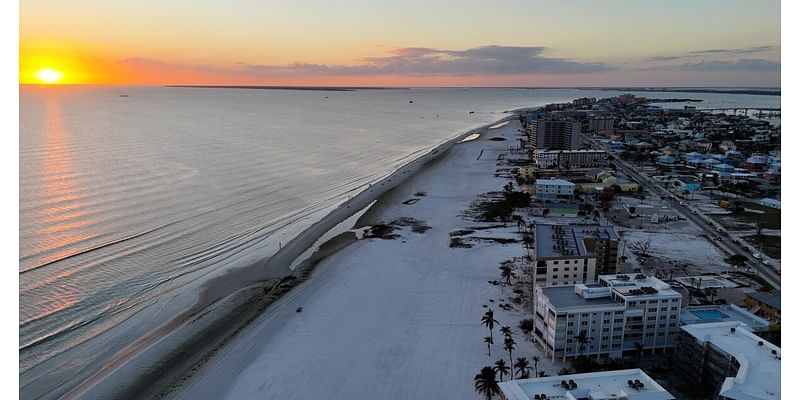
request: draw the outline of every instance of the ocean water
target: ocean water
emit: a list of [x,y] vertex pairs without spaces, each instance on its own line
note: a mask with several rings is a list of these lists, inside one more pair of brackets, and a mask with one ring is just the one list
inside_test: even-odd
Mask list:
[[[338,204],[438,144],[469,129],[504,118],[503,111],[584,97],[608,97],[621,93],[613,91],[553,89],[409,89],[334,91],[203,89],[151,87],[46,87],[24,86],[20,88],[19,320],[20,392],[24,398],[57,396],[75,385],[129,343],[193,303],[198,285],[215,275],[263,260]],[[702,93],[640,93],[647,97],[704,99],[700,107],[780,107],[780,97]]]

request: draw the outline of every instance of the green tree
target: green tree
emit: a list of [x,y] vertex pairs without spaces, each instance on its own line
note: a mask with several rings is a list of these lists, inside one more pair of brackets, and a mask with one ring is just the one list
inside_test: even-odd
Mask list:
[[494,319],[493,315],[493,311],[494,310],[490,309],[489,310],[485,312],[485,313],[481,319],[481,325],[485,326],[489,329],[490,335],[493,339],[493,328],[495,324],[499,323],[498,321]]
[[532,368],[530,367],[528,359],[524,357],[519,357],[514,364],[514,366],[517,370],[517,374],[521,379],[525,379],[530,377],[530,371]]
[[527,253],[528,258],[530,258],[530,250],[534,244],[534,239],[532,235],[526,234],[524,234],[522,240],[524,246],[525,246]]
[[504,376],[509,375],[510,370],[508,366],[505,362],[504,359],[500,359],[495,362],[494,370],[500,377],[500,381],[502,382]]
[[508,326],[503,326],[500,330],[501,333],[504,334],[505,337],[510,337],[511,335],[511,328]]
[[539,377],[538,365],[540,358],[537,356],[532,357],[534,364],[534,369],[535,375],[533,375]]
[[484,337],[484,343],[486,343],[489,354],[490,358],[491,356],[491,346],[493,343],[493,338],[488,336],[486,337]]
[[485,396],[486,400],[491,400],[495,394],[500,394],[500,389],[496,377],[496,373],[492,367],[487,366],[482,368],[479,374],[477,374],[474,378],[475,391],[484,396]]

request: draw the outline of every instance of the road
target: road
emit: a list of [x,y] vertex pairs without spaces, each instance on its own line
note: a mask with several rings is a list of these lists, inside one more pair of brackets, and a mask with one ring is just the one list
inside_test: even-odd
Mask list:
[[746,257],[751,267],[764,279],[780,291],[780,277],[771,266],[762,264],[762,260],[752,255],[757,252],[748,245],[734,243],[728,231],[722,226],[700,213],[689,204],[677,198],[665,188],[650,178],[642,174],[626,162],[613,155],[607,148],[593,138],[583,135],[585,141],[591,144],[594,148],[604,150],[613,156],[613,162],[619,171],[623,172],[636,181],[645,189],[657,196],[662,196],[670,202],[673,207],[690,221],[694,223],[713,238],[718,236],[722,239],[718,244],[731,254],[738,254]]

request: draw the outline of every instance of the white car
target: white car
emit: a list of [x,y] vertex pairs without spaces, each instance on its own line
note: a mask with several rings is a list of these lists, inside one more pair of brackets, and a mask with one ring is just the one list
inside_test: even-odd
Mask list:
[[762,264],[766,265],[770,265],[770,262],[767,260],[762,260],[762,262],[761,260]]
[[758,253],[753,253],[752,256],[757,259],[760,259],[761,255]]
[[695,215],[699,214],[696,212],[698,211],[693,210],[690,212]]
[[682,206],[686,205],[685,204],[685,202],[682,202],[682,201],[678,203]]

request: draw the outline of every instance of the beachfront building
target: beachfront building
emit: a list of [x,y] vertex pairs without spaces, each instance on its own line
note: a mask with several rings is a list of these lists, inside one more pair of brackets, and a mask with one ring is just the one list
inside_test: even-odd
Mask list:
[[605,151],[599,150],[549,150],[535,149],[530,152],[531,161],[534,167],[541,169],[551,169],[555,168],[562,169],[570,169],[593,168],[601,167],[608,164],[608,155]]
[[570,199],[574,198],[575,184],[566,180],[560,179],[537,179],[535,185],[535,197],[539,199]]
[[659,354],[670,351],[674,344],[674,338],[679,329],[678,318],[680,313],[682,296],[666,283],[656,278],[640,274],[621,274],[617,275],[600,275],[598,283],[577,284],[570,286],[536,286],[533,341],[544,350],[545,355],[553,360],[560,359],[565,362],[579,356],[603,358],[616,358],[628,355]]
[[588,121],[589,123],[589,131],[597,133],[611,131],[614,129],[615,117],[607,117],[603,116],[601,117],[590,117]]
[[501,391],[500,398],[504,400],[572,400],[581,399],[604,400],[674,400],[674,397],[641,369],[607,371],[512,380],[498,383]]
[[544,286],[567,285],[588,282],[596,282],[597,272],[608,273],[615,273],[618,263],[618,257],[619,237],[611,226],[590,225],[557,225],[537,224],[534,229],[533,278],[534,285]]
[[530,134],[532,146],[539,149],[560,150],[577,150],[580,146],[580,134],[581,124],[571,119],[561,118],[540,118],[532,121],[530,125]]
[[750,332],[741,321],[695,324],[680,327],[682,331],[676,338],[675,360],[676,374],[698,393],[718,399],[740,400],[781,399],[780,367],[781,349]]

